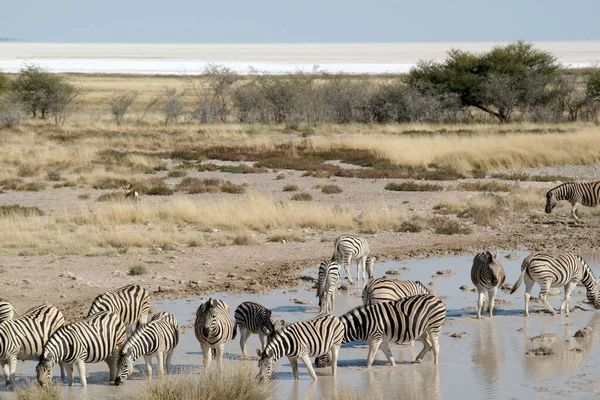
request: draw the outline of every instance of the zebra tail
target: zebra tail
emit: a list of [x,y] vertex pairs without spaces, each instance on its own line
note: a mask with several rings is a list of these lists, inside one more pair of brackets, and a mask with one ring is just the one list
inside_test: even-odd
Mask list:
[[233,328],[233,332],[231,340],[234,340],[237,334],[237,323],[234,323]]
[[522,282],[523,281],[526,270],[526,268],[522,268],[522,270],[519,278],[511,290],[510,294],[514,294],[518,289]]

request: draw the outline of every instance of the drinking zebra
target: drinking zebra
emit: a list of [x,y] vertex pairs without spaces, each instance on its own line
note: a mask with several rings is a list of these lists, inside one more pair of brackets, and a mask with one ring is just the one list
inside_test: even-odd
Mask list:
[[265,337],[271,336],[278,330],[285,326],[285,320],[275,321],[271,318],[272,311],[261,305],[254,302],[248,301],[240,304],[236,309],[234,313],[234,317],[237,327],[240,331],[240,344],[242,355],[246,358],[246,350],[245,352],[246,343],[251,334],[258,334],[261,345],[261,350],[263,350],[265,345]]
[[577,208],[581,205],[590,207],[594,207],[600,204],[600,181],[594,181],[592,182],[570,182],[559,185],[549,190],[546,194],[547,201],[546,199],[545,213],[550,214],[559,201],[564,200],[568,201],[571,205],[571,215],[578,223],[580,220],[576,213]]
[[196,313],[195,328],[195,335],[202,348],[205,369],[210,365],[212,358],[212,350],[214,348],[218,366],[221,366],[224,350],[224,346],[227,341],[235,339],[237,331],[235,321],[229,316],[229,306],[221,300],[209,298],[209,300],[199,306]]
[[168,374],[171,364],[171,360],[174,348],[177,346],[179,339],[179,333],[178,322],[173,314],[165,312],[161,312],[154,315],[146,325],[138,329],[128,338],[120,352],[118,364],[118,373],[114,383],[117,385],[124,383],[133,371],[133,363],[141,356],[143,356],[146,364],[146,373],[149,380],[152,378],[152,358],[157,357],[158,377],[163,377],[165,370]]
[[374,262],[376,261],[376,258],[370,255],[370,248],[368,243],[365,238],[346,234],[344,235],[340,235],[335,241],[332,259],[343,265],[350,283],[353,283],[349,267],[353,259],[357,265],[357,280],[360,281],[362,276],[362,278],[365,282],[367,278],[371,279],[373,275]]
[[477,312],[477,318],[481,318],[481,311],[483,307],[485,292],[486,290],[488,294],[488,303],[489,316],[492,317],[498,287],[504,284],[506,277],[505,271],[502,265],[498,260],[496,255],[488,251],[479,253],[474,257],[471,272],[471,279],[478,291]]
[[540,292],[539,299],[549,312],[554,316],[556,312],[546,299],[547,295],[550,288],[564,286],[564,299],[558,311],[569,314],[570,295],[579,282],[586,288],[587,298],[596,309],[600,309],[600,293],[596,279],[587,262],[581,257],[572,253],[565,253],[558,255],[553,255],[538,252],[530,254],[521,264],[521,275],[511,291],[512,295],[518,288],[524,279],[526,287],[524,296],[525,304],[524,315],[529,315],[529,305],[530,295],[533,285],[537,282],[540,286]]
[[424,286],[420,281],[402,280],[383,278],[378,278],[369,282],[364,288],[362,294],[362,301],[364,305],[369,305],[387,301],[393,301],[412,296],[426,294],[430,294],[429,289]]
[[44,346],[52,334],[64,324],[64,318],[62,313],[54,306],[47,304],[34,307],[21,316],[13,320],[6,320],[0,324],[0,366],[2,367],[7,384],[14,383],[14,375],[16,371],[17,359],[24,360],[31,360],[38,359],[42,352]]
[[340,275],[340,267],[338,263],[334,261],[330,261],[329,263],[321,262],[318,273],[317,292],[317,296],[319,300],[320,313],[331,313],[334,309],[334,298]]
[[0,323],[7,320],[11,320],[15,318],[17,314],[13,305],[8,301],[0,298]]
[[439,343],[438,339],[441,326],[445,320],[446,312],[445,306],[442,301],[432,294],[414,296],[391,302],[384,302],[354,308],[340,317],[345,329],[344,343],[360,340],[368,341],[369,347],[367,362],[367,368],[370,368],[374,360],[377,350],[381,347],[391,365],[396,365],[388,343],[406,343],[413,340],[420,340],[424,346],[414,362],[419,363],[429,351],[433,349],[433,361],[436,365],[439,360]]
[[109,291],[96,297],[91,306],[87,315],[88,317],[100,312],[108,311],[116,313],[129,330],[133,331],[137,322],[142,326],[146,324],[148,317],[149,308],[150,308],[148,291],[139,285],[129,285],[118,289]]
[[260,381],[271,378],[275,362],[284,356],[288,357],[293,370],[294,379],[298,379],[298,358],[303,362],[313,380],[317,380],[317,376],[311,364],[310,357],[320,356],[328,354],[332,362],[332,375],[335,376],[337,367],[337,359],[340,346],[344,338],[344,327],[339,318],[330,314],[326,314],[309,320],[292,323],[276,333],[269,341],[263,352],[257,352],[260,357],[258,364],[259,368],[258,378]]
[[73,382],[73,365],[77,366],[82,387],[87,385],[85,363],[93,363],[104,361],[109,365],[109,382],[116,378],[118,354],[119,350],[125,342],[127,328],[116,313],[108,312],[99,312],[81,321],[63,326],[54,332],[44,347],[40,360],[36,367],[37,379],[41,387],[50,384],[52,367],[57,363],[64,363],[67,375],[67,382],[70,387]]

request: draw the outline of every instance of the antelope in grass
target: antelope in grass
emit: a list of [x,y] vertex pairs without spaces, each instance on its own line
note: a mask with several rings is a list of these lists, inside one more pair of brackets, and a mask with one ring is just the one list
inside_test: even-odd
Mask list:
[[122,187],[125,192],[125,199],[131,201],[138,202],[140,197],[138,193],[135,189],[134,191],[133,185],[129,183],[130,184],[124,185]]

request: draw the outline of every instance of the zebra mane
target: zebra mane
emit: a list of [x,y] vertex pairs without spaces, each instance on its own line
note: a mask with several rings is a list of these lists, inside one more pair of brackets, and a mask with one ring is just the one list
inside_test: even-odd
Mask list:
[[585,260],[581,257],[577,256],[582,265],[583,273],[582,277],[581,282],[586,288],[588,300],[591,296],[593,297],[597,296],[599,292],[598,284],[595,277],[593,272]]
[[564,195],[571,192],[574,188],[574,186],[575,182],[566,182],[554,187],[547,192],[547,196],[551,194],[555,195],[556,199],[559,200],[565,199]]
[[263,356],[267,355],[269,357],[273,358],[273,361],[277,361],[285,355],[288,349],[287,344],[291,342],[289,338],[290,334],[289,329],[292,324],[282,328],[280,331],[276,331],[273,335],[269,340],[262,354]]

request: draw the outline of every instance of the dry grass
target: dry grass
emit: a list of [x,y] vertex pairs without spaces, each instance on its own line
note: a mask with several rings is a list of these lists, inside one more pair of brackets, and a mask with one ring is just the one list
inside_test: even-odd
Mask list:
[[385,189],[391,191],[440,191],[444,190],[443,186],[435,184],[423,183],[419,183],[412,181],[396,183],[389,183],[385,185]]
[[19,387],[15,390],[16,400],[61,400],[72,399],[73,397],[69,395],[65,396],[62,392],[61,386],[53,384],[46,387],[42,388],[35,383],[33,383],[26,387]]
[[312,197],[309,193],[308,193],[303,192],[292,195],[290,198],[290,200],[295,201],[312,201],[313,198]]
[[327,194],[335,194],[342,193],[343,191],[339,186],[331,184],[327,184],[329,185],[323,185],[321,188],[322,193]]
[[474,191],[497,192],[510,192],[516,190],[517,186],[501,182],[493,181],[471,181],[467,182],[462,182],[457,185],[455,190],[466,191]]
[[220,192],[237,194],[241,194],[245,192],[245,188],[241,185],[236,185],[229,181],[225,180],[210,178],[212,179],[202,179],[190,177],[185,177],[177,186],[177,190],[191,194],[206,193],[216,193]]

